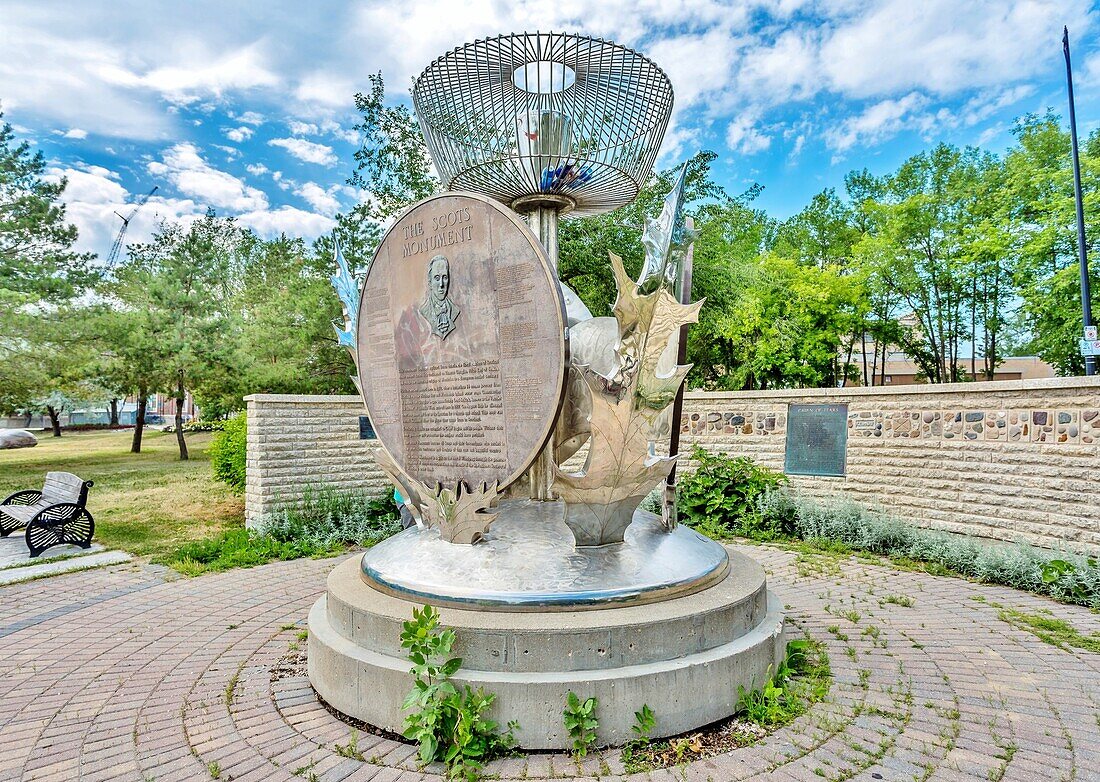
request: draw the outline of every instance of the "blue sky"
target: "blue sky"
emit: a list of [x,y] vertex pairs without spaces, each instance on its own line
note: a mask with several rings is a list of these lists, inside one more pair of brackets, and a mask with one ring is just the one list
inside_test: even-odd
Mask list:
[[498,33],[538,29],[576,31],[611,39],[642,50],[666,70],[676,91],[676,107],[658,164],[668,167],[701,147],[718,151],[717,179],[734,193],[757,181],[766,187],[757,203],[776,216],[787,217],[854,167],[884,172],[931,143],[979,144],[998,151],[1009,143],[1012,118],[1051,106],[1063,114],[1066,99],[1060,41],[1062,25],[1069,24],[1073,42],[1079,119],[1083,132],[1100,125],[1100,18],[1093,4],[1079,0],[874,0],[723,2],[712,0],[560,0],[541,2],[374,0],[370,2],[64,2],[3,0],[0,27],[0,101],[8,122],[46,154],[52,176],[68,176],[69,215],[81,230],[81,246],[106,254],[127,204],[157,184],[160,189],[132,225],[128,240],[145,239],[158,220],[193,219],[211,206],[268,236],[283,231],[311,238],[329,229],[334,214],[355,204],[361,195],[346,185],[356,144],[353,94],[369,89],[368,74],[382,70],[394,101],[407,101],[407,85],[434,57],[459,44]]

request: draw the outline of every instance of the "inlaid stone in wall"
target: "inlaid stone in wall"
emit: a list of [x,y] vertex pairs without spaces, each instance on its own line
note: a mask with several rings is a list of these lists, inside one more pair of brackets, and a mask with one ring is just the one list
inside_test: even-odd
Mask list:
[[1056,441],[1056,436],[1054,424],[1055,418],[1053,411],[1043,410],[1033,410],[1030,415],[1031,423],[1031,427],[1030,438],[1032,442],[1052,443]]
[[1008,437],[1008,412],[1003,410],[997,410],[995,411],[987,411],[984,420],[984,438],[988,441],[1007,441]]
[[1057,414],[1057,423],[1056,427],[1057,441],[1061,443],[1075,443],[1079,441],[1080,430],[1079,423],[1079,411],[1075,410],[1060,410]]
[[965,428],[965,423],[963,419],[963,412],[955,410],[946,410],[942,412],[943,428],[943,435],[944,439],[962,439]]
[[1080,438],[1080,443],[1090,444],[1100,439],[1100,410],[1094,409],[1086,409],[1081,411]]

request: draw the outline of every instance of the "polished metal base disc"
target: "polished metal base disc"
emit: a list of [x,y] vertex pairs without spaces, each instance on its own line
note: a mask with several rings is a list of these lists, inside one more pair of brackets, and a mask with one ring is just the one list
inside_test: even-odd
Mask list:
[[582,610],[660,601],[705,589],[725,577],[729,566],[725,548],[685,526],[666,533],[657,515],[638,509],[622,543],[578,549],[564,520],[564,503],[511,500],[500,503],[497,516],[484,539],[475,545],[451,544],[441,539],[438,530],[411,528],[378,544],[364,555],[361,568],[364,580],[372,587],[397,596],[439,605],[496,610]]

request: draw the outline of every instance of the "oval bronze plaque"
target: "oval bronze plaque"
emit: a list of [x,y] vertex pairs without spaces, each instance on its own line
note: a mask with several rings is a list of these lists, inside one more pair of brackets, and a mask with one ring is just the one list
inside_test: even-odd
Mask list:
[[461,480],[472,486],[499,481],[502,488],[517,479],[533,461],[549,438],[563,396],[566,362],[564,302],[547,254],[529,228],[512,211],[481,195],[450,192],[422,200],[408,209],[385,234],[364,282],[358,315],[357,358],[363,396],[379,440],[403,471],[424,483],[452,488]]

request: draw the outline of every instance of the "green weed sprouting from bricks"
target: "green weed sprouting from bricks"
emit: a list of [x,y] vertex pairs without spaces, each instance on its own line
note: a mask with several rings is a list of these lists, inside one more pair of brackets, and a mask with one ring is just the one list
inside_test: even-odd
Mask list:
[[999,604],[994,605],[1000,609],[997,617],[1019,629],[1031,633],[1042,641],[1060,648],[1075,647],[1100,654],[1100,633],[1083,634],[1067,621],[1056,618],[1048,613],[1028,613],[1009,608],[1000,608]]
[[232,676],[227,683],[224,693],[224,703],[227,708],[232,707],[235,697],[237,687],[239,683],[240,674],[243,667],[243,663]]
[[631,729],[634,736],[623,745],[621,752],[621,760],[628,773],[639,769],[634,768],[636,762],[635,757],[636,753],[645,750],[650,744],[652,731],[656,726],[656,719],[654,713],[647,704],[643,704],[642,708],[634,713],[635,721]]
[[594,745],[596,740],[596,730],[599,724],[597,715],[598,699],[592,696],[583,701],[571,690],[567,695],[566,707],[563,711],[563,723],[572,742],[574,757],[579,758],[584,757]]
[[212,779],[216,780],[221,777],[221,771],[220,764],[216,761],[207,762],[207,769]]
[[[734,748],[752,745],[765,737],[772,731],[789,723],[827,695],[831,682],[831,674],[824,644],[807,638],[789,642],[784,662],[780,665],[773,685],[783,690],[782,695],[777,698],[779,705],[770,716],[776,721],[772,724],[763,724],[752,717],[761,717],[759,710],[752,714],[744,707],[720,729],[722,740],[712,744],[701,732],[663,739],[631,740],[623,748],[621,759],[626,773],[632,774],[673,767],[727,752]],[[742,688],[742,696],[747,699],[754,698]],[[643,715],[639,712],[635,716],[639,723]]]
[[631,729],[635,736],[635,740],[648,742],[652,731],[656,726],[656,719],[654,713],[647,704],[643,704],[642,708],[638,711],[634,713],[635,722]]
[[405,698],[403,709],[411,712],[406,716],[403,736],[418,742],[420,759],[424,764],[439,760],[446,765],[449,778],[477,779],[486,761],[510,750],[515,744],[514,733],[519,727],[517,722],[508,722],[508,732],[500,734],[497,723],[484,717],[496,698],[494,694],[465,686],[460,690],[449,679],[461,668],[462,658],[450,657],[456,636],[453,630],[439,628],[439,612],[430,606],[413,610],[413,619],[404,623],[400,639],[402,647],[408,650],[414,687]]
[[334,744],[334,749],[339,756],[354,759],[365,763],[365,758],[362,752],[358,748],[358,731],[353,727],[350,732],[348,743],[344,745],[338,744]]
[[739,685],[738,715],[749,721],[770,728],[785,724],[804,712],[809,704],[823,698],[830,685],[830,670],[823,644],[809,639],[800,639],[788,642],[786,656],[780,664],[773,677],[769,678],[762,689],[750,691]]

